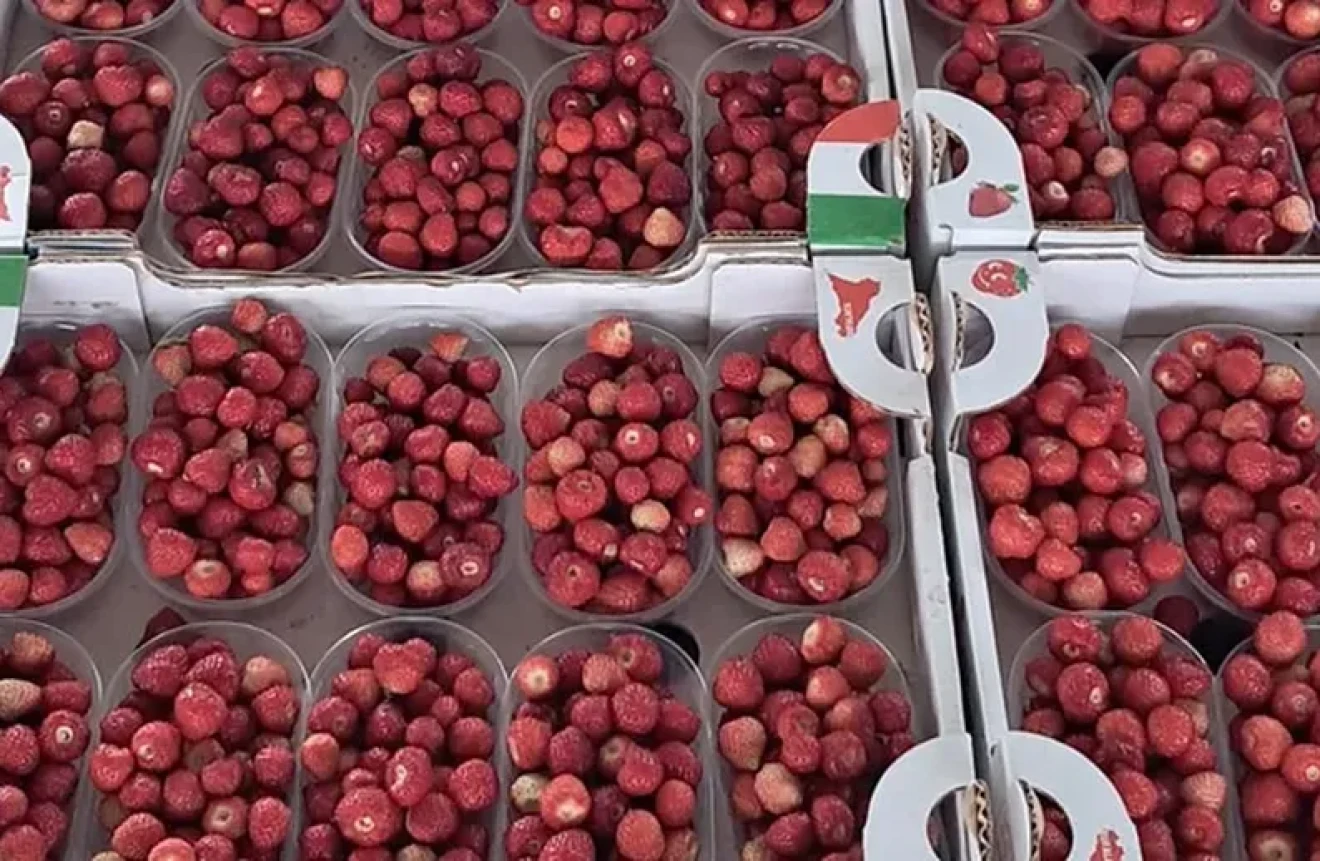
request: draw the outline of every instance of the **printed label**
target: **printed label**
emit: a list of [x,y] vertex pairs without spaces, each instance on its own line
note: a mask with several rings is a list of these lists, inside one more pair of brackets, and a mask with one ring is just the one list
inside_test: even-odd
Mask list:
[[856,334],[860,322],[867,314],[872,302],[880,293],[880,282],[872,278],[864,278],[857,280],[851,280],[827,273],[834,293],[838,302],[839,310],[834,320],[839,337],[847,338]]
[[1125,855],[1116,832],[1111,829],[1106,829],[1097,835],[1095,846],[1088,861],[1122,861]]
[[1018,185],[1012,183],[1001,186],[986,182],[979,182],[968,195],[968,214],[976,218],[986,218],[996,216],[1010,209],[1017,201],[1016,193],[1020,190]]
[[1012,298],[1027,292],[1030,286],[1030,278],[1025,268],[1011,261],[1002,259],[993,259],[982,262],[971,275],[971,286],[978,291],[993,296],[1005,298]]

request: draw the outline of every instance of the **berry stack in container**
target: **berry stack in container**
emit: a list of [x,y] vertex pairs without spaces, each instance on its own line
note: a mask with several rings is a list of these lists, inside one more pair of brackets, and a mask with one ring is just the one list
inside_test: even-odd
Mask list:
[[491,647],[475,633],[444,620],[405,616],[370,624],[348,633],[326,653],[312,674],[309,703],[297,747],[302,779],[297,857],[308,859],[340,859],[380,850],[395,858],[426,857],[424,851],[463,861],[490,857],[501,787],[496,770],[499,743],[496,714],[506,683],[504,667]]
[[[1241,843],[1226,740],[1213,692],[1211,671],[1191,646],[1174,632],[1147,617],[1126,613],[1100,617],[1073,614],[1057,617],[1031,634],[1019,648],[1006,684],[1011,722],[1023,730],[1060,740],[1086,756],[1107,774],[1137,828],[1143,859],[1176,859],[1229,854]],[[1049,808],[1041,837],[1041,859],[1057,861],[1067,857],[1073,840],[1066,817]]]
[[306,673],[297,655],[276,636],[246,624],[207,621],[178,627],[151,639],[126,659],[108,685],[87,767],[87,779],[96,792],[82,837],[86,857],[107,861],[151,857],[276,857],[293,842],[297,760],[293,742],[308,688]]
[[855,605],[882,589],[904,549],[903,497],[897,486],[901,476],[893,419],[843,390],[830,370],[817,334],[805,320],[779,320],[746,325],[727,336],[712,352],[707,371],[718,507],[713,521],[720,540],[716,556],[727,586],[766,612],[779,612],[789,606],[814,605],[827,609]]
[[1169,524],[1168,493],[1141,380],[1132,364],[1119,351],[1078,324],[1064,324],[1051,334],[1044,365],[1031,388],[999,409],[968,419],[964,444],[974,464],[982,514],[988,567],[1013,596],[1039,613],[1053,615],[1065,610],[1145,609],[1184,574],[1185,554]]
[[704,373],[688,346],[662,330],[621,316],[609,316],[562,334],[541,349],[526,370],[520,425],[527,448],[522,508],[533,589],[557,610],[578,621],[597,614],[652,619],[671,611],[697,589],[709,563],[709,524],[714,512],[708,487],[709,457],[703,427]]
[[1286,341],[1269,333],[1236,326],[1208,326],[1179,331],[1155,348],[1146,372],[1158,408],[1157,423],[1191,567],[1191,580],[1208,600],[1227,613],[1253,620],[1263,613],[1284,609],[1306,618],[1320,612],[1320,591],[1311,574],[1320,562],[1314,547],[1320,518],[1313,459],[1318,440],[1313,390],[1320,385],[1320,375],[1308,358]]
[[671,641],[637,626],[600,623],[572,628],[541,641],[515,668],[499,709],[507,756],[502,782],[507,796],[500,820],[503,844],[509,858],[612,857],[628,859],[708,857],[715,849],[715,826],[711,819],[713,788],[711,737],[704,716],[704,688],[701,674],[690,658]]
[[512,424],[517,394],[517,377],[508,354],[488,331],[462,318],[423,320],[413,313],[372,324],[347,345],[336,360],[335,420],[336,493],[322,495],[326,522],[333,524],[326,550],[331,576],[352,600],[383,616],[397,607],[430,608],[433,612],[456,613],[478,602],[496,586],[518,552],[504,547],[513,527],[513,494],[518,483],[519,448]]
[[194,313],[169,331],[151,353],[142,389],[146,426],[133,440],[129,454],[140,480],[129,510],[135,529],[131,539],[137,571],[166,601],[204,612],[241,612],[286,596],[311,570],[308,561],[324,533],[317,514],[320,471],[328,411],[322,385],[331,375],[329,351],[319,337],[291,314],[271,309],[251,298]]

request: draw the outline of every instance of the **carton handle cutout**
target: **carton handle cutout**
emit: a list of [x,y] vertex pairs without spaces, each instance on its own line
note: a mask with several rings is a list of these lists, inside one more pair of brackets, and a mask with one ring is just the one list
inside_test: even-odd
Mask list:
[[946,797],[973,784],[975,771],[969,735],[963,734],[948,734],[931,739],[911,749],[888,768],[872,793],[862,843],[865,857],[879,859],[901,859],[905,861],[941,861],[931,845],[928,830],[929,816]]
[[[1008,401],[1028,386],[1043,365],[1049,334],[1044,294],[1033,277],[1034,260],[1024,252],[986,259],[980,255],[956,255],[940,262],[940,277],[963,312],[968,306],[978,309],[989,324],[993,340],[987,354],[974,364],[954,369],[951,386],[956,414],[960,416],[983,412]],[[966,331],[959,331],[958,338],[965,343]]]
[[1003,742],[1011,748],[1016,774],[1035,791],[1051,798],[1067,815],[1074,835],[1068,861],[1134,861],[1141,856],[1135,825],[1128,816],[1121,800],[1107,777],[1078,751],[1053,739],[1026,732],[1014,731]]
[[840,382],[850,393],[895,415],[908,418],[924,418],[930,415],[929,398],[926,378],[920,371],[898,366],[880,350],[877,331],[889,311],[912,304],[914,293],[908,261],[891,258],[852,256],[819,256],[814,259],[819,336],[831,368]]
[[[946,231],[959,237],[954,243],[958,247],[1000,248],[1024,248],[1029,246],[1035,230],[1030,208],[1024,169],[1015,142],[1006,126],[985,109],[958,94],[936,89],[921,89],[914,100],[914,114],[955,135],[962,144],[967,156],[967,166],[958,176],[945,182],[939,182],[940,166],[931,152],[931,174],[922,179],[933,184],[926,191],[925,211]],[[947,152],[955,143],[947,135],[931,134],[932,143],[945,136],[944,148]]]

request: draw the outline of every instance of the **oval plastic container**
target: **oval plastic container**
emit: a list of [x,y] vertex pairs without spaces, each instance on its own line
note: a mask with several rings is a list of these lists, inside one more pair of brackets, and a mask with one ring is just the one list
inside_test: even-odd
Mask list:
[[[1136,368],[1126,356],[1106,340],[1092,332],[1092,354],[1098,358],[1109,373],[1125,384],[1129,392],[1128,418],[1141,430],[1147,442],[1146,456],[1147,480],[1141,489],[1158,496],[1162,507],[1162,516],[1150,535],[1168,538],[1182,545],[1182,535],[1176,524],[1175,507],[1152,410],[1135,393],[1142,391],[1143,383]],[[983,554],[987,569],[991,575],[1017,603],[1040,616],[1053,617],[1074,613],[1079,611],[1047,603],[1027,593],[1005,572],[999,560],[991,554],[987,545]],[[1160,599],[1177,592],[1177,581],[1153,589],[1146,599],[1125,611],[1149,615]],[[977,493],[977,506],[982,535],[986,534],[989,519],[982,497]],[[1125,612],[1115,609],[1094,612],[1096,616]],[[1184,577],[1192,577],[1192,565],[1184,564]],[[963,451],[966,452],[964,427]]]
[[165,25],[177,15],[180,6],[189,0],[174,0],[156,17],[137,25],[111,30],[99,30],[60,23],[49,19],[42,15],[37,6],[35,0],[23,0],[22,6],[32,17],[58,35],[74,38],[93,38],[99,40],[110,38],[132,39],[144,37],[149,33]]
[[[175,0],[175,5],[185,5],[188,17],[195,28],[209,39],[226,49],[249,46],[265,49],[283,50],[305,48],[324,42],[329,38],[341,27],[346,16],[345,5],[356,0],[343,0],[340,6],[318,30],[300,37],[276,41],[263,41],[237,38],[223,32],[204,17],[200,10],[200,0]],[[203,76],[198,76],[199,83]]]
[[[1294,54],[1278,66],[1272,79],[1277,92],[1284,101],[1286,114],[1289,102],[1296,94],[1287,86],[1286,76],[1290,67],[1300,60],[1320,54],[1320,47],[1314,47]],[[1310,162],[1320,159],[1320,149],[1313,150],[1310,154],[1303,154],[1298,145],[1292,129],[1292,122],[1289,118],[1288,125],[1290,142],[1297,157],[1297,163],[1301,166],[1304,175]],[[1316,208],[1315,195],[1311,193],[1309,184],[1303,184],[1302,191]],[[1313,227],[1313,233],[1320,230],[1320,226]],[[1320,99],[1320,92],[1316,92],[1316,97]]]
[[[303,363],[315,371],[321,381],[316,402],[311,411],[311,424],[320,447],[317,482],[318,503],[313,511],[306,539],[307,559],[298,571],[283,583],[261,595],[247,598],[218,600],[198,599],[187,592],[180,578],[160,579],[149,573],[145,562],[143,541],[136,526],[142,509],[142,481],[137,469],[129,469],[136,480],[123,500],[131,563],[137,575],[166,602],[205,616],[238,616],[246,612],[272,604],[294,591],[318,563],[318,547],[328,540],[329,526],[322,517],[323,506],[318,499],[335,477],[327,472],[326,443],[334,429],[330,421],[327,387],[332,379],[333,366],[330,352],[318,334],[305,323],[307,347]],[[140,422],[133,436],[144,430],[150,417],[155,397],[170,389],[153,370],[155,353],[160,347],[184,341],[193,329],[205,323],[227,327],[231,305],[225,304],[197,310],[172,326],[158,342],[148,359],[138,387]],[[269,301],[266,306],[274,311],[284,310]]]
[[[1219,752],[1219,762],[1223,764],[1230,792],[1230,800],[1235,811],[1240,810],[1239,786],[1250,770],[1238,755],[1232,750],[1229,729],[1232,723],[1239,715],[1239,708],[1225,694],[1223,670],[1236,655],[1254,652],[1251,638],[1247,638],[1238,644],[1225,658],[1214,678],[1215,715],[1221,728],[1222,748]],[[1302,657],[1296,665],[1303,668],[1302,679],[1307,678],[1304,669],[1308,663],[1308,657],[1320,649],[1320,625],[1311,622],[1304,627],[1307,638],[1307,645]],[[1244,847],[1250,832],[1239,814],[1226,834],[1226,846],[1233,845]],[[1245,860],[1251,857],[1243,848],[1236,856],[1227,852],[1222,856],[1226,859],[1240,858]],[[1302,816],[1309,820],[1309,808],[1303,799]],[[1283,679],[1286,674],[1282,669],[1274,673],[1276,679]],[[1235,844],[1227,843],[1230,839],[1235,840]],[[1304,736],[1300,741],[1308,741]]]
[[1280,27],[1267,26],[1254,18],[1247,9],[1245,0],[1223,0],[1224,6],[1232,6],[1231,13],[1235,21],[1241,21],[1247,43],[1259,47],[1260,51],[1266,55],[1290,54],[1315,45],[1315,39],[1300,39],[1292,36]]
[[92,735],[85,754],[78,763],[78,785],[65,810],[69,822],[63,849],[58,855],[51,855],[52,861],[57,857],[63,861],[83,861],[90,855],[80,843],[89,823],[95,819],[92,801],[94,791],[87,777],[85,767],[90,753],[95,747],[95,737],[103,700],[102,678],[89,652],[74,638],[58,628],[37,621],[6,616],[0,618],[0,647],[6,647],[16,633],[30,633],[42,636],[54,647],[56,659],[70,670],[76,679],[88,683],[91,694],[91,705],[86,716]]
[[[706,764],[699,788],[693,827],[697,833],[700,847],[699,859],[714,859],[719,857],[714,850],[717,838],[713,816],[713,799],[716,789],[709,764],[714,761],[715,754],[710,725],[706,721],[704,708],[706,684],[698,667],[682,649],[670,639],[647,628],[611,622],[600,622],[566,628],[547,637],[527,650],[525,654],[555,657],[571,650],[602,650],[612,634],[640,634],[657,643],[663,659],[664,671],[658,684],[703,717],[702,730],[693,744],[700,760]],[[517,774],[507,754],[507,747],[502,743],[496,748],[499,759],[499,782],[504,791],[498,809],[497,824],[490,859],[504,858],[504,835],[510,822],[510,809],[507,794]],[[500,701],[497,737],[502,738],[524,698],[516,684],[508,684]]]
[[[962,32],[970,22],[953,16],[940,10],[929,0],[920,0],[919,6],[939,23],[937,31],[943,42],[953,44],[960,40]],[[1041,31],[1048,29],[1051,22],[1062,15],[1064,9],[1069,5],[1069,0],[1051,0],[1049,8],[1039,16],[1027,21],[1010,23],[993,29],[1000,30],[1007,29]]]
[[[883,520],[890,539],[886,555],[880,562],[879,574],[871,584],[839,601],[826,604],[792,605],[770,600],[745,587],[728,570],[717,544],[713,547],[711,567],[718,571],[724,585],[750,604],[765,612],[774,614],[810,611],[815,614],[838,615],[872,598],[889,584],[904,557],[906,546],[904,471],[899,449],[898,430],[895,426],[893,443],[888,458],[888,502]],[[761,356],[770,333],[783,325],[798,325],[813,329],[817,326],[816,319],[804,317],[778,317],[753,320],[732,331],[714,347],[706,363],[705,376],[708,387],[702,394],[703,404],[707,406],[705,436],[710,450],[707,454],[713,463],[719,439],[719,427],[710,416],[708,408],[711,396],[719,389],[719,366],[729,353],[746,352]],[[717,486],[712,490],[716,511],[720,506],[722,497]]]
[[[693,571],[689,584],[681,593],[653,607],[635,614],[606,615],[565,607],[551,600],[531,562],[531,553],[534,535],[524,519],[520,515],[517,534],[521,541],[519,569],[527,579],[530,589],[557,614],[576,623],[593,622],[644,622],[656,620],[672,613],[697,591],[709,568],[713,542],[710,522],[693,530],[689,538],[688,555]],[[539,350],[528,365],[521,379],[519,412],[530,401],[544,397],[550,389],[559,384],[563,369],[571,361],[586,352],[586,337],[590,324],[583,324],[560,334]],[[676,337],[661,329],[634,319],[632,323],[635,343],[652,343],[672,349],[679,355],[685,373],[698,393],[698,406],[691,418],[701,427],[707,427],[706,408],[702,394],[705,390],[704,372],[700,362],[688,346]],[[712,484],[710,441],[707,437],[703,442],[703,453],[696,462],[693,484],[710,492]],[[517,492],[521,493],[526,484],[525,479]]]
[[[207,621],[190,623],[162,633],[135,649],[118,667],[106,686],[97,715],[97,720],[116,706],[134,690],[131,677],[132,671],[142,659],[156,649],[168,645],[187,645],[201,637],[221,639],[231,647],[241,667],[246,660],[259,655],[274,660],[285,668],[299,700],[299,726],[304,719],[308,708],[309,681],[305,667],[296,652],[284,641],[270,632],[249,624],[229,621]],[[108,849],[109,835],[99,823],[96,811],[98,795],[88,784],[87,810],[81,834],[83,838],[82,859],[94,858],[99,851]],[[284,800],[292,812],[298,809],[298,781],[295,777]],[[296,845],[296,814],[291,820],[284,848],[286,852]],[[95,748],[100,736],[96,732],[90,748]]]
[[[603,42],[594,45],[584,44],[552,36],[543,32],[532,20],[532,4],[523,5],[516,0],[512,1],[522,9],[521,17],[527,29],[532,32],[537,39],[560,54],[577,54],[616,47]],[[655,46],[661,37],[671,26],[677,15],[681,14],[680,10],[683,0],[665,0],[667,7],[667,14],[653,30],[632,41],[639,41]],[[607,12],[614,8],[608,3],[597,3],[604,7]]]
[[[125,457],[119,466],[120,485],[116,495],[105,502],[112,514],[115,538],[108,555],[90,581],[81,589],[56,602],[38,607],[3,613],[3,617],[26,619],[43,619],[53,617],[80,606],[97,593],[113,578],[127,552],[124,548],[133,525],[127,515],[127,501],[137,490],[135,470],[131,465],[126,450]],[[115,369],[125,385],[129,415],[124,427],[126,441],[140,425],[140,409],[141,405],[139,367],[131,349],[120,339],[121,357]],[[33,322],[20,325],[16,344],[21,345],[37,337],[47,337],[62,345],[71,344],[79,324],[59,322]]]
[[[539,249],[538,235],[525,217],[522,207],[536,180],[536,162],[540,149],[531,131],[539,120],[549,118],[549,103],[551,94],[557,86],[567,83],[570,69],[587,54],[579,54],[557,61],[538,80],[533,88],[527,120],[528,132],[522,160],[522,188],[518,191],[519,211],[513,214],[520,245],[533,262],[532,268],[573,271],[551,266]],[[675,107],[682,112],[686,120],[685,132],[692,141],[692,150],[686,162],[692,193],[686,212],[687,228],[683,242],[652,271],[672,268],[684,262],[694,249],[698,235],[704,185],[696,168],[697,158],[694,154],[703,148],[695,120],[698,115],[691,85],[674,67],[657,56],[653,58],[653,66],[669,73],[675,88]]]
[[493,356],[501,366],[501,382],[490,400],[507,427],[496,446],[497,454],[520,476],[522,472],[520,432],[518,428],[518,386],[515,366],[506,349],[491,333],[469,319],[437,309],[417,309],[381,320],[361,331],[347,343],[336,358],[332,378],[334,389],[325,447],[334,457],[325,464],[327,486],[317,497],[326,540],[319,547],[328,576],[350,600],[379,617],[405,612],[443,616],[455,615],[480,603],[496,586],[512,566],[522,561],[521,551],[511,539],[521,527],[517,504],[518,489],[501,501],[494,516],[504,528],[505,543],[494,562],[488,582],[478,590],[454,603],[433,607],[395,607],[378,602],[349,582],[334,563],[329,550],[329,537],[339,509],[348,497],[337,477],[344,446],[337,430],[338,418],[344,407],[342,387],[349,378],[361,376],[372,358],[398,347],[410,346],[425,350],[430,336],[438,332],[459,330],[471,339],[467,354]]
[[[1184,44],[1180,42],[1179,46],[1187,53],[1202,49],[1212,50],[1224,59],[1233,61],[1251,70],[1255,79],[1256,93],[1263,96],[1277,98],[1279,94],[1274,82],[1260,67],[1240,54],[1212,45],[1197,42]],[[1106,93],[1111,95],[1118,80],[1131,71],[1135,64],[1138,51],[1133,51],[1125,56],[1113,66],[1106,81]],[[1305,176],[1294,145],[1285,125],[1284,137],[1288,147],[1292,170],[1292,178],[1296,187],[1304,191],[1307,187]],[[1125,171],[1121,176],[1121,181],[1132,204],[1134,215],[1139,212],[1139,199],[1130,172]],[[1148,223],[1146,229],[1147,238],[1159,253],[1172,256],[1217,257],[1201,254],[1182,255],[1168,251],[1159,241]],[[1283,254],[1296,255],[1302,251],[1312,233],[1299,236]]]
[[[505,236],[483,257],[469,264],[431,272],[405,269],[386,263],[365,248],[366,233],[361,224],[361,216],[364,205],[363,192],[374,171],[362,161],[355,146],[345,153],[345,159],[349,164],[343,206],[336,204],[338,228],[347,236],[352,247],[369,271],[385,271],[407,276],[431,274],[460,275],[480,273],[501,259],[514,242],[521,216],[523,196],[528,185],[523,175],[529,168],[528,150],[533,122],[528,112],[531,101],[525,80],[517,68],[500,56],[487,50],[478,50],[483,70],[474,83],[482,84],[495,80],[503,80],[515,86],[524,100],[524,116],[517,135],[518,165],[510,179],[511,197],[507,204],[509,223]],[[376,81],[381,75],[402,65],[418,54],[434,51],[436,47],[421,47],[387,63],[374,74],[366,93],[376,94]],[[369,112],[375,103],[364,98],[355,119],[355,130],[359,132],[368,127]],[[345,0],[352,5],[359,0]]]
[[[1047,69],[1059,68],[1067,74],[1071,80],[1083,86],[1091,98],[1090,111],[1110,145],[1121,147],[1123,143],[1110,126],[1108,118],[1108,93],[1104,80],[1087,57],[1063,42],[1037,33],[1018,30],[1001,30],[999,34],[1000,46],[1027,43],[1038,48],[1044,56]],[[1115,206],[1115,216],[1108,223],[1128,221],[1138,218],[1128,186],[1117,177],[1106,182]],[[943,73],[947,60],[961,50],[961,42],[955,42],[936,62],[933,75],[940,88],[954,92],[961,92],[947,81]]]
[[[844,58],[834,51],[808,41],[775,33],[749,38],[742,38],[717,50],[702,66],[693,82],[693,90],[696,99],[697,117],[694,177],[701,192],[703,208],[707,189],[707,175],[711,160],[703,144],[709,131],[722,120],[718,99],[710,96],[705,91],[705,80],[711,72],[767,71],[774,58],[786,54],[805,58],[814,54],[826,54],[838,62],[845,62]],[[708,224],[707,215],[702,207],[695,213],[704,229]],[[834,12],[828,12],[822,17],[831,16]],[[704,11],[698,10],[697,14],[705,15]],[[833,6],[842,5],[836,1]]]
[[1067,0],[1077,18],[1081,20],[1092,37],[1086,42],[1098,45],[1102,51],[1119,52],[1130,51],[1153,42],[1168,42],[1180,44],[1198,40],[1203,41],[1211,37],[1231,14],[1235,0],[1217,0],[1218,4],[1214,13],[1198,31],[1180,36],[1143,36],[1121,31],[1112,26],[1096,21],[1086,10],[1084,0]]
[[433,43],[404,39],[390,33],[372,21],[363,7],[363,0],[344,0],[344,5],[348,7],[349,13],[360,28],[379,43],[400,52],[414,51],[420,48],[432,48],[447,44],[463,43],[476,44],[491,36],[511,4],[510,0],[499,0],[495,17],[486,26],[444,43]]
[[[376,634],[391,642],[398,642],[417,637],[434,644],[441,654],[458,653],[470,658],[490,681],[495,697],[486,717],[495,729],[497,742],[492,763],[501,779],[499,801],[485,812],[480,821],[490,832],[493,846],[496,840],[498,810],[508,790],[501,764],[505,756],[503,725],[497,721],[506,691],[508,675],[503,663],[488,642],[475,632],[452,621],[423,616],[401,615],[393,618],[374,621],[351,630],[329,647],[311,673],[308,692],[296,731],[299,745],[307,735],[306,719],[313,705],[322,697],[330,694],[335,675],[347,668],[348,657],[356,640],[363,635]],[[300,767],[294,792],[297,798],[291,830],[295,844],[304,824],[303,792],[304,778]],[[286,850],[285,861],[293,861]],[[503,857],[492,852],[490,858]]]
[[[127,45],[135,58],[147,58],[154,62],[173,84],[175,99],[169,121],[160,137],[160,147],[162,155],[168,150],[181,125],[180,119],[184,91],[182,81],[175,67],[165,55],[146,43],[129,38],[120,31],[112,31],[114,35],[96,36],[97,31],[69,30],[69,36],[75,43],[92,46],[106,42]],[[156,218],[156,209],[166,178],[163,169],[164,159],[161,159],[151,182],[149,201],[135,234],[141,234],[145,232],[149,223]],[[41,74],[41,59],[43,47],[39,47],[26,55],[16,67],[16,71],[30,71]],[[134,34],[141,35],[160,25],[154,23],[144,29],[135,29]],[[175,0],[170,9],[175,10],[185,0]]]
[[730,25],[720,20],[706,8],[702,0],[684,0],[684,4],[703,25],[722,38],[738,40],[750,38],[785,39],[805,38],[830,24],[844,6],[844,0],[830,0],[824,11],[814,19],[788,28],[772,30],[758,30]]
[[[1227,736],[1227,716],[1223,714],[1218,679],[1203,701],[1208,708],[1210,724],[1207,739],[1215,751],[1217,767],[1227,780],[1227,796],[1221,816],[1225,834],[1221,857],[1232,859],[1246,856],[1237,854],[1243,845],[1241,818],[1238,807],[1237,788]],[[1026,669],[1029,661],[1048,654],[1048,622],[1034,630],[1022,643],[1015,654],[1005,686],[1006,704],[1010,726],[1019,729],[1032,696],[1026,681]],[[1209,667],[1199,653],[1180,635],[1161,623],[1155,622],[1164,637],[1163,655],[1191,659],[1209,671]],[[1081,614],[1094,621],[1108,635],[1119,620],[1127,616],[1149,615],[1142,613],[1106,612]]]
[[[720,665],[733,658],[750,655],[763,637],[772,634],[780,634],[800,643],[803,632],[821,613],[801,612],[758,620],[742,627],[721,644],[704,664],[708,681],[705,697],[704,719],[713,734],[721,724],[725,710],[714,699],[710,686]],[[718,774],[716,810],[719,834],[731,834],[735,840],[734,846],[720,847],[725,851],[720,857],[739,857],[742,825],[729,810],[728,801],[735,773],[724,757],[716,754],[706,760],[708,774],[713,770]],[[866,641],[878,647],[887,659],[885,675],[872,687],[872,692],[887,691],[900,691],[908,702],[912,704],[912,693],[905,675],[894,654],[875,636],[857,624],[846,619],[838,618],[849,638]],[[924,738],[914,722],[913,733],[917,739]],[[718,764],[718,769],[709,768],[711,763]],[[913,708],[914,720],[918,710]]]
[[[177,128],[158,174],[165,183],[179,165],[189,149],[187,130],[197,121],[204,120],[213,114],[202,98],[202,86],[210,74],[226,66],[226,59],[222,57],[201,68],[188,92],[182,114],[178,119]],[[341,149],[341,158],[337,176],[336,195],[325,217],[325,233],[320,242],[311,252],[291,265],[269,272],[262,272],[261,276],[302,272],[312,268],[325,255],[336,238],[337,228],[343,218],[341,211],[348,197],[343,192],[350,177],[349,162],[356,157],[354,145],[356,134]],[[242,270],[203,270],[188,259],[174,240],[173,229],[178,218],[166,211],[158,195],[155,212],[155,229],[167,264],[177,268],[193,271],[237,272]],[[324,58],[310,51],[284,47],[271,43],[274,47],[258,44],[264,53],[286,56],[305,63],[321,65],[326,62]],[[356,117],[357,98],[355,89],[350,79],[340,105],[350,122]],[[192,0],[175,0],[186,4]]]
[[[1212,332],[1224,340],[1240,333],[1257,337],[1264,347],[1264,361],[1269,362],[1282,362],[1295,366],[1306,383],[1307,394],[1304,403],[1314,409],[1320,409],[1320,372],[1307,356],[1283,339],[1268,332],[1250,327],[1231,324],[1209,324],[1184,329],[1166,338],[1151,354],[1143,370],[1142,382],[1148,394],[1152,414],[1157,414],[1161,408],[1170,402],[1152,380],[1151,373],[1157,358],[1166,352],[1175,351],[1179,340],[1188,333],[1195,331]],[[1261,617],[1260,613],[1249,611],[1237,606],[1207,580],[1190,560],[1185,568],[1190,581],[1199,593],[1220,610],[1238,618],[1253,622]],[[1163,458],[1161,445],[1161,454],[1158,463],[1163,475],[1160,482],[1169,490],[1165,505],[1168,512],[1177,512],[1172,505],[1174,494],[1167,466]],[[1175,513],[1164,520],[1170,524],[1173,539],[1181,545],[1184,541],[1183,528]],[[1152,445],[1160,438],[1153,436],[1149,439]]]

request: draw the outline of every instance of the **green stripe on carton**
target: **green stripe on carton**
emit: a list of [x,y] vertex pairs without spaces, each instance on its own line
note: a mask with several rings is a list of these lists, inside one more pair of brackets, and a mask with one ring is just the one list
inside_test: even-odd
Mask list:
[[29,263],[27,256],[22,254],[0,255],[0,307],[20,307],[24,296],[26,273]]
[[809,243],[813,246],[830,247],[834,246],[849,247],[890,248],[902,245],[905,232],[905,208],[902,199],[889,197],[817,194],[810,194],[807,203],[807,227]]

